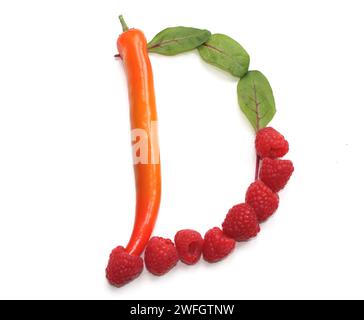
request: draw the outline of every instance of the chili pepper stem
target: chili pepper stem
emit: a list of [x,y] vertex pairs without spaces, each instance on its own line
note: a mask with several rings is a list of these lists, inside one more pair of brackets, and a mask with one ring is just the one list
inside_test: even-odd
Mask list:
[[125,32],[129,30],[129,28],[124,19],[122,15],[119,15],[119,19],[122,26],[123,32]]

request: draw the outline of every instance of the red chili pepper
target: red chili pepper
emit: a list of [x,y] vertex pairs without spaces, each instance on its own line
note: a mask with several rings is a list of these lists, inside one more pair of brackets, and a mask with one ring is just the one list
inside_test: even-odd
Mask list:
[[156,136],[156,126],[157,116],[152,69],[148,54],[146,39],[142,31],[128,28],[121,15],[119,18],[123,28],[123,32],[119,37],[117,41],[117,46],[120,56],[123,61],[128,83],[130,107],[130,115],[131,129],[143,130],[148,140],[148,159],[147,163],[134,163],[136,194],[136,204],[134,228],[128,244],[125,250],[132,255],[140,255],[143,251],[150,237],[153,230],[159,209],[161,193],[161,172],[159,160],[159,153],[158,140]]

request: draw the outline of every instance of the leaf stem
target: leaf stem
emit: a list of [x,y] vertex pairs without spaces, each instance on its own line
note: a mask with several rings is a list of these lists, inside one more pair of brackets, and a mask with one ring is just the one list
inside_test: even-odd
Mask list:
[[119,15],[119,19],[122,26],[123,32],[125,32],[129,30],[129,28],[124,19],[122,15]]
[[256,160],[255,175],[255,180],[258,180],[259,174],[260,164],[260,160],[261,160],[259,156],[260,155],[256,155]]
[[[260,105],[257,99],[257,94],[255,81],[253,81],[254,91],[255,108],[257,109],[255,110],[256,116],[256,133],[259,131],[260,127],[260,111],[259,109]],[[259,155],[257,153],[256,155],[256,159],[255,176],[255,180],[258,180],[259,176],[260,163],[261,159]]]

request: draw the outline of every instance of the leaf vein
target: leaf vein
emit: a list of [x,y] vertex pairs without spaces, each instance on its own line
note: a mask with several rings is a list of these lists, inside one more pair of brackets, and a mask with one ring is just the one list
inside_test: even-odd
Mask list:
[[148,46],[148,49],[152,49],[162,47],[168,44],[173,43],[178,43],[180,41],[187,40],[191,38],[194,38],[200,35],[200,34],[198,35],[191,35],[183,37],[176,38],[168,40],[162,40],[154,45]]

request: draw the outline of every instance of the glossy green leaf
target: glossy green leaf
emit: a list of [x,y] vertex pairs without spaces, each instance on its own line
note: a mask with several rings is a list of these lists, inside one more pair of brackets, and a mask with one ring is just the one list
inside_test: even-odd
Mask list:
[[198,47],[205,42],[210,38],[211,34],[208,30],[205,30],[187,27],[174,27],[165,29],[156,35],[148,44],[148,51],[164,55],[172,56],[181,53],[192,50]]
[[242,46],[237,42],[231,38],[225,35],[221,34],[213,34],[210,39],[210,40],[205,43],[198,49],[201,56],[204,61],[230,73],[234,76],[241,78],[247,73],[249,68],[250,58],[248,54]]
[[268,123],[272,120],[276,112],[274,97],[270,84],[264,75],[258,71],[249,71],[244,77],[240,79],[237,89],[239,105],[242,111],[256,130],[266,127]]

